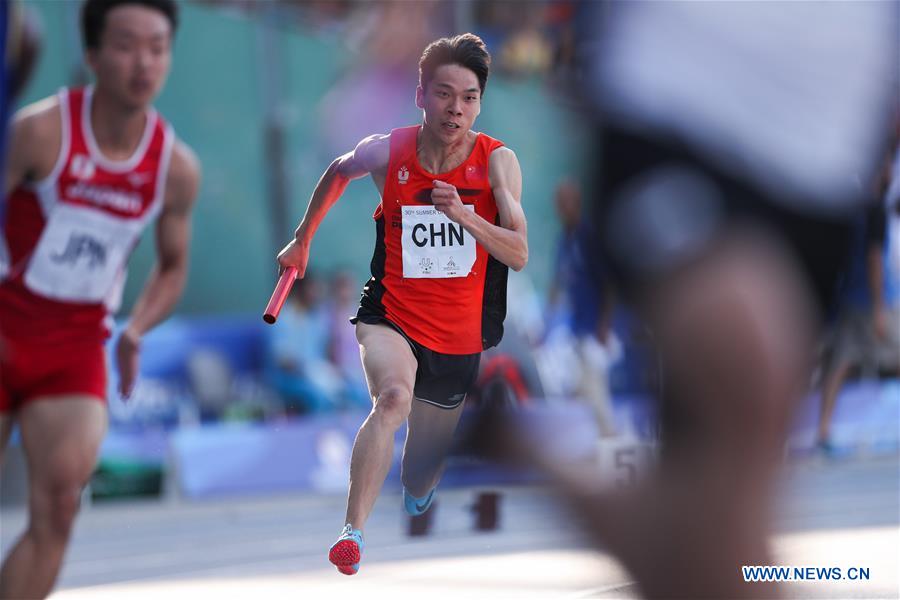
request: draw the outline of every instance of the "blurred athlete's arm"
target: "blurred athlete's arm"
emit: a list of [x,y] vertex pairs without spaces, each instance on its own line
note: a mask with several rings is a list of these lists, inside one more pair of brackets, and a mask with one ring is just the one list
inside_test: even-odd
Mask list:
[[435,181],[432,197],[435,207],[453,221],[460,224],[495,258],[516,271],[520,271],[528,261],[527,224],[521,204],[522,181],[520,168],[515,152],[505,147],[500,147],[491,154],[489,161],[489,178],[499,214],[499,226],[490,223],[472,211],[466,210],[454,186],[440,181]]
[[308,262],[310,245],[317,229],[327,213],[343,193],[350,181],[372,173],[374,178],[386,169],[389,160],[390,146],[390,134],[376,134],[366,138],[359,143],[354,150],[335,159],[329,166],[316,185],[305,214],[295,232],[295,238],[278,254],[278,262],[283,267],[297,267],[297,279],[304,276]]
[[[4,198],[32,172],[35,159],[35,151],[39,149],[45,153],[54,147],[52,138],[53,118],[59,112],[54,97],[31,105],[20,111],[8,122],[10,149],[6,154],[7,161],[4,186]],[[41,38],[40,25],[32,11],[27,9],[19,2],[3,3],[3,9],[7,11],[6,62],[11,68],[5,91],[7,106],[11,106],[28,80],[40,50]],[[1,128],[6,131],[7,122]]]
[[156,225],[157,261],[146,284],[132,311],[129,322],[119,339],[116,350],[120,381],[120,392],[127,397],[130,393],[138,371],[139,344],[142,336],[169,315],[182,294],[188,273],[189,249],[191,234],[191,214],[200,183],[200,168],[198,160],[186,145],[177,141],[172,152],[171,163],[166,185],[164,205]]
[[8,5],[7,46],[7,64],[11,66],[11,71],[8,92],[11,98],[17,97],[28,82],[39,56],[43,37],[41,23],[35,12],[23,2],[14,1]]
[[61,141],[61,123],[58,98],[50,97],[25,107],[15,114],[10,124],[10,133],[4,186],[4,197],[8,196],[16,187],[28,181],[36,181],[45,178],[52,170],[58,157]]

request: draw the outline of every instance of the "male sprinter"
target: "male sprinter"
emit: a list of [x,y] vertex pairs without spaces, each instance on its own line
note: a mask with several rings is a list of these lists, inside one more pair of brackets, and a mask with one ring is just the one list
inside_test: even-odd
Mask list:
[[97,80],[94,87],[64,90],[19,112],[13,121],[6,184],[8,203],[2,242],[9,260],[3,266],[0,287],[0,333],[5,341],[0,363],[0,440],[5,444],[14,419],[18,423],[29,472],[29,523],[26,531],[7,557],[0,572],[0,598],[46,597],[55,583],[78,507],[81,490],[90,477],[106,427],[104,341],[108,336],[107,317],[119,304],[127,260],[142,231],[155,217],[158,262],[116,347],[121,393],[129,395],[136,377],[141,336],[166,317],[182,293],[187,273],[191,212],[199,182],[198,160],[150,105],[164,84],[171,61],[171,44],[177,21],[176,4],[171,0],[87,0],[82,9],[82,24],[87,61]]
[[352,575],[358,571],[363,541],[362,530],[390,468],[395,431],[408,419],[408,430],[402,463],[405,508],[413,516],[428,510],[468,389],[476,378],[481,351],[500,342],[505,311],[507,266],[520,271],[527,262],[526,220],[520,203],[521,174],[516,155],[499,141],[470,129],[479,113],[491,60],[483,41],[471,33],[437,40],[428,46],[420,58],[416,105],[423,110],[423,123],[364,138],[354,150],[334,160],[320,180],[294,238],[277,259],[283,267],[295,266],[301,278],[307,266],[310,246],[317,227],[351,180],[370,174],[382,198],[374,214],[377,233],[371,278],[363,290],[361,305],[354,322],[373,407],[357,436],[351,458],[349,495],[344,529],[328,555],[341,573]]

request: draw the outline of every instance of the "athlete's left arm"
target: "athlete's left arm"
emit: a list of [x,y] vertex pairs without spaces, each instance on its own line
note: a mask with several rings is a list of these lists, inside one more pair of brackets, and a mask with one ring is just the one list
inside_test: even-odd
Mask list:
[[528,259],[527,224],[521,202],[522,182],[521,171],[515,152],[505,147],[500,147],[493,151],[489,160],[489,180],[498,209],[499,217],[499,225],[494,225],[472,211],[465,210],[455,187],[436,180],[432,198],[436,208],[452,220],[460,224],[496,259],[517,271],[523,269]]
[[156,225],[156,239],[157,261],[131,314],[130,319],[117,344],[117,355],[120,378],[120,392],[126,397],[130,392],[138,371],[138,354],[141,336],[167,317],[178,301],[184,289],[188,272],[189,252],[191,233],[191,215],[200,184],[200,166],[195,154],[185,145],[177,141],[172,151],[170,167],[165,190],[164,204]]

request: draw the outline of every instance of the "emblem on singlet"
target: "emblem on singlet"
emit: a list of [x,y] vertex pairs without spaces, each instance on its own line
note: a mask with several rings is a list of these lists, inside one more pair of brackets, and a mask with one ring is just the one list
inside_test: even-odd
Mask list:
[[401,166],[397,174],[398,180],[398,184],[403,185],[407,184],[409,177],[409,172],[406,166]]
[[152,182],[154,175],[150,173],[140,172],[133,172],[127,175],[127,180],[132,187],[138,188],[151,182]]
[[458,270],[458,266],[457,265],[453,259],[452,255],[448,260],[444,267],[444,270],[450,272],[454,272]]
[[70,175],[78,179],[85,180],[91,179],[94,176],[96,168],[94,163],[89,156],[82,154],[76,154],[72,159],[70,165]]

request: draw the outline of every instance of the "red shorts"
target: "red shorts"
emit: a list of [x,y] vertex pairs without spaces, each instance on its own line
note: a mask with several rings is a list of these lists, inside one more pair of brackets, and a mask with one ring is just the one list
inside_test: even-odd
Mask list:
[[0,339],[0,414],[9,413],[18,409],[26,402],[42,397],[66,395],[90,395],[105,403],[107,392],[107,380],[105,356],[103,344],[97,340],[68,342],[64,344],[52,344],[28,342],[17,340]]

